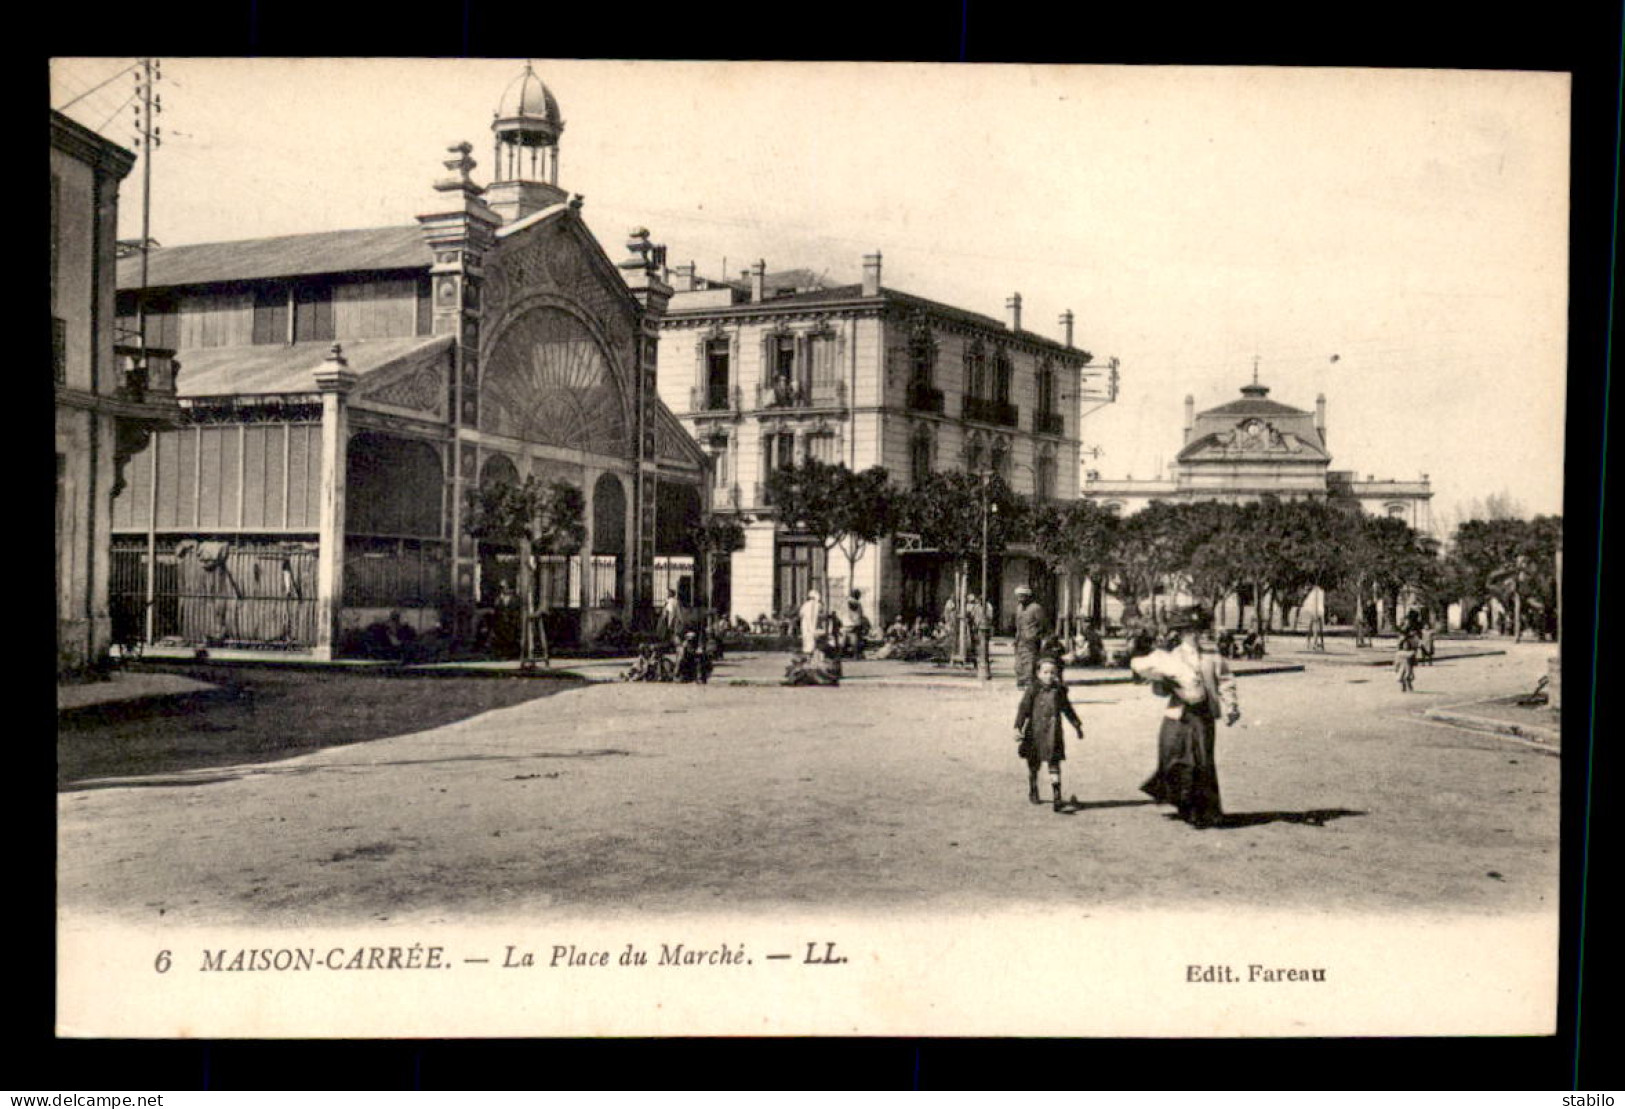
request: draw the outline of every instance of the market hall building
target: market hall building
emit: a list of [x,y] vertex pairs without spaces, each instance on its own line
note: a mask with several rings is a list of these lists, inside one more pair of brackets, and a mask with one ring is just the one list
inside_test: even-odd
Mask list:
[[419,631],[438,626],[467,639],[502,589],[518,582],[515,550],[467,535],[462,523],[469,491],[491,483],[562,479],[583,493],[586,540],[579,554],[538,558],[537,599],[553,643],[589,640],[614,619],[632,624],[669,582],[689,588],[694,562],[690,530],[705,508],[705,457],[658,397],[655,378],[658,325],[671,291],[660,278],[660,249],[635,232],[625,262],[614,264],[581,220],[581,200],[558,187],[560,120],[557,102],[528,66],[504,94],[494,122],[495,181],[483,188],[473,182],[469,144],[454,146],[430,208],[413,225],[154,249],[143,288],[136,256],[120,263],[120,323],[177,352],[181,425],[131,460],[113,515],[113,593],[144,613],[146,638],[193,644],[282,648],[330,658],[354,646],[362,630],[395,614]]

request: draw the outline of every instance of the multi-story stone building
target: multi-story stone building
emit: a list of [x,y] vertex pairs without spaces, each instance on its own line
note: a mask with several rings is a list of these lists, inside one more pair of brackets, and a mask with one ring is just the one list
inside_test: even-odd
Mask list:
[[116,336],[114,307],[119,187],[136,156],[57,112],[51,111],[50,286],[56,448],[55,571],[58,671],[65,674],[95,666],[107,656],[114,634],[115,613],[109,603],[110,529],[113,502],[125,482],[125,462],[145,445],[154,429],[167,426],[177,417],[172,352],[143,347],[136,336]]
[[[713,592],[719,608],[746,619],[793,610],[816,580],[838,594],[861,588],[870,619],[937,614],[952,588],[950,567],[937,554],[888,539],[864,554],[849,582],[844,558],[826,567],[820,543],[783,527],[766,498],[770,471],[810,457],[860,470],[881,465],[905,488],[937,470],[995,471],[1020,493],[1058,499],[1077,497],[1083,400],[1109,401],[1115,394],[1115,368],[1095,369],[1090,353],[1074,345],[1072,312],[1063,313],[1059,340],[1023,328],[1019,293],[1009,298],[1007,322],[883,286],[880,253],[864,257],[862,283],[830,286],[802,269],[770,274],[760,261],[738,281],[706,281],[689,264],[674,271],[674,294],[661,324],[660,393],[712,460],[713,505],[748,516],[746,547],[717,569]],[[1056,585],[1035,558],[1017,548],[992,566],[990,590],[1003,621],[1013,612],[1013,590],[1024,583],[1051,597]]]
[[120,312],[181,350],[183,424],[137,458],[113,518],[120,591],[150,601],[151,636],[188,642],[301,649],[322,657],[344,650],[346,638],[394,613],[419,628],[445,623],[466,635],[518,575],[513,547],[469,536],[463,520],[469,491],[530,476],[574,484],[585,499],[585,546],[578,555],[541,558],[536,589],[554,641],[591,637],[613,617],[629,623],[663,593],[661,574],[693,574],[691,527],[703,511],[705,458],[655,393],[657,324],[670,294],[646,232],[634,235],[626,261],[613,263],[582,221],[580,203],[558,186],[560,120],[557,102],[528,66],[503,96],[494,124],[496,181],[475,185],[469,144],[455,145],[431,200],[414,225],[152,249],[143,286],[136,257],[122,262]]

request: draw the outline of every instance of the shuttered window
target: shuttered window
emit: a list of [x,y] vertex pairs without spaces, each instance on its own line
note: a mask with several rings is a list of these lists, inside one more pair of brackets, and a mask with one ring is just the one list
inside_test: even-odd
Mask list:
[[295,342],[330,340],[334,338],[333,303],[332,288],[326,285],[302,284],[295,290]]
[[285,344],[289,338],[288,316],[289,306],[289,291],[287,286],[279,284],[257,286],[255,295],[252,341],[254,345]]

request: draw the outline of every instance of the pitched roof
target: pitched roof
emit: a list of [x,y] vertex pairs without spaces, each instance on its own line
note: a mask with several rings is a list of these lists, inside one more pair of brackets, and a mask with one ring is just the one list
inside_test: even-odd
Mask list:
[[[176,389],[181,398],[304,393],[316,392],[314,373],[323,364],[332,345],[328,340],[284,345],[264,345],[190,349],[181,353]],[[342,350],[349,369],[363,377],[438,345],[450,347],[454,337],[445,335],[343,341]]]
[[[428,268],[433,257],[417,225],[302,234],[218,243],[196,244],[155,249],[149,254],[147,286],[152,288],[333,273]],[[118,287],[123,289],[140,287],[141,255],[137,253],[118,260]]]
[[1220,416],[1269,416],[1308,415],[1307,411],[1266,399],[1247,397],[1202,411],[1199,416],[1215,415]]

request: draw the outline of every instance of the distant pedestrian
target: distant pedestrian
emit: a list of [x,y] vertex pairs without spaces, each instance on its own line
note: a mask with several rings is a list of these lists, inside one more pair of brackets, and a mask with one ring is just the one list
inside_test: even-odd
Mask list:
[[820,592],[815,588],[809,590],[806,598],[799,610],[799,626],[801,641],[801,652],[805,655],[812,655],[819,637],[824,616],[823,605]]
[[1157,770],[1140,788],[1158,803],[1176,806],[1178,818],[1200,829],[1217,825],[1223,816],[1215,759],[1217,719],[1222,715],[1229,726],[1240,718],[1234,679],[1223,657],[1203,647],[1199,636],[1206,625],[1206,615],[1199,607],[1177,615],[1171,624],[1180,635],[1180,644],[1172,651],[1156,652],[1133,661],[1134,673],[1153,683],[1153,690],[1169,697],[1159,730]]
[[968,594],[965,612],[971,648],[971,664],[980,667],[984,661],[990,659],[990,644],[994,623],[992,606],[984,599],[980,599],[974,594]]
[[687,621],[682,604],[675,588],[669,588],[656,624],[655,635],[669,644],[674,651],[681,648]]
[[1318,611],[1310,616],[1306,645],[1309,650],[1320,651],[1325,651],[1324,626],[1324,619]]
[[837,612],[838,642],[842,657],[861,659],[870,624],[863,611],[861,601],[861,590],[852,590],[843,608]]
[[1435,657],[1436,639],[1436,630],[1431,622],[1423,626],[1420,636],[1419,660],[1421,664],[1431,666]]
[[942,615],[942,623],[947,629],[952,641],[950,664],[956,666],[966,665],[969,642],[967,624],[963,618],[959,602],[955,596],[950,595],[943,606]]
[[1054,658],[1046,657],[1036,664],[1035,679],[1022,696],[1015,722],[1015,736],[1019,744],[1018,755],[1026,760],[1029,780],[1029,801],[1034,804],[1042,803],[1038,786],[1038,774],[1041,764],[1048,764],[1054,811],[1062,811],[1061,763],[1066,757],[1062,720],[1070,722],[1079,741],[1083,734],[1080,720],[1070,702],[1066,687],[1060,680],[1060,669]]
[[1417,635],[1411,632],[1400,632],[1396,649],[1394,668],[1402,692],[1413,692],[1414,672],[1418,647]]
[[1015,646],[1017,687],[1022,689],[1031,684],[1034,678],[1039,649],[1047,633],[1048,617],[1043,607],[1034,600],[1032,588],[1021,586],[1015,590],[1017,605],[1015,621]]

